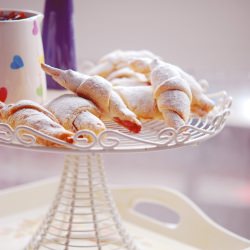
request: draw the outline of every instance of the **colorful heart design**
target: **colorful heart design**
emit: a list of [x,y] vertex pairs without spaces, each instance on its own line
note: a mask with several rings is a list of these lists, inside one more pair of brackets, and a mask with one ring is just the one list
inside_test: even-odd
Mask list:
[[36,92],[37,96],[42,97],[43,95],[43,88],[41,84],[36,90]]
[[1,87],[0,90],[0,100],[1,102],[5,102],[7,98],[8,94],[7,88],[3,87]]
[[20,68],[24,67],[24,63],[22,59],[19,55],[15,55],[13,58],[13,59],[10,65],[11,69],[16,70],[16,69],[20,69]]
[[34,36],[38,34],[39,30],[36,20],[33,22],[33,26],[32,33]]

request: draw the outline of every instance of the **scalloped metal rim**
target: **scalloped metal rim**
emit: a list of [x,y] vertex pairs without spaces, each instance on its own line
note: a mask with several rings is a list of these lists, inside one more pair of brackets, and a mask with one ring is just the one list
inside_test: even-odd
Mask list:
[[[118,152],[160,150],[173,148],[200,143],[201,142],[218,134],[223,128],[229,114],[232,101],[232,98],[227,95],[226,92],[219,92],[209,96],[214,99],[216,106],[210,114],[202,119],[194,117],[189,120],[188,124],[176,130],[172,128],[167,128],[163,121],[152,121],[144,122],[142,131],[138,134],[132,134],[111,121],[106,123],[107,129],[97,136],[93,132],[84,130],[77,132],[74,137],[74,144],[70,144],[50,136],[46,135],[27,126],[19,126],[14,130],[8,125],[0,122],[0,146],[26,149],[46,152],[61,153],[80,154],[83,152]],[[59,148],[55,147],[45,147],[37,144],[35,136],[37,136],[63,146]],[[92,143],[87,143],[82,137],[82,135],[87,135],[92,138]]]

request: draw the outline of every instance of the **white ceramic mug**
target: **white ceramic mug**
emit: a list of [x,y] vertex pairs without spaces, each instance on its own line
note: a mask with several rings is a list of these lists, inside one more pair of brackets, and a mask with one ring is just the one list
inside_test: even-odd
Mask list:
[[24,10],[0,10],[5,16],[12,11],[18,12],[22,12],[25,14],[26,18],[18,20],[6,20],[0,21],[0,101],[8,103],[12,103],[22,99],[29,99],[42,104],[46,98],[46,80],[45,75],[40,66],[40,63],[44,61],[44,57],[42,41],[40,29],[43,16],[42,14],[34,11]]

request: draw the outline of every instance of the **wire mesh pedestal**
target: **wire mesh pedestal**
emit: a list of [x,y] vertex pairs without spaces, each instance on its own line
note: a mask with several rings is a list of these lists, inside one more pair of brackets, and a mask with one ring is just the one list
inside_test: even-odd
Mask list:
[[75,155],[70,155],[66,156],[65,161],[64,168],[57,194],[47,215],[25,250],[70,250],[77,249],[100,250],[139,250],[132,239],[125,230],[107,185],[101,157],[99,154],[93,154],[87,153],[79,156]]

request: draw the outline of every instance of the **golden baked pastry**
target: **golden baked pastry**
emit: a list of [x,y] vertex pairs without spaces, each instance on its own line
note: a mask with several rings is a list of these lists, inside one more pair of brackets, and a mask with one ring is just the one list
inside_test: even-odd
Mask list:
[[171,74],[171,78],[175,76],[182,79],[183,80],[188,84],[192,94],[191,111],[199,116],[203,116],[205,115],[212,110],[214,106],[214,102],[209,98],[207,96],[204,92],[200,84],[196,81],[194,77],[187,73],[183,70],[177,66],[172,64],[166,63],[162,61],[158,60],[152,60],[144,58],[138,58],[140,59],[135,59],[130,61],[129,66],[134,70],[137,72],[142,73],[146,75],[149,75],[151,79],[151,84],[152,82],[152,68],[156,66],[155,65],[160,63],[166,65],[164,66],[168,71],[172,71],[175,75]]
[[131,60],[133,60],[141,58],[147,58],[152,60],[160,57],[157,56],[148,50],[137,50],[139,51],[132,50],[124,51],[120,50],[116,50],[112,52],[107,54],[108,55],[103,56],[95,66],[89,70],[88,74],[91,75],[98,75],[107,78],[112,72],[117,70],[128,66]]
[[137,116],[139,119],[144,120],[163,119],[162,114],[159,112],[156,101],[153,97],[153,90],[152,86],[142,86],[138,85],[140,86],[120,86],[114,87],[114,89],[121,97],[129,109],[133,111]]
[[77,94],[77,95],[92,101],[101,111],[104,114],[103,119],[107,119],[107,117],[111,119],[135,133],[138,133],[141,129],[141,124],[134,113],[128,109],[120,97],[112,88],[112,86],[109,81],[99,76],[89,76],[75,71],[69,70],[63,70],[55,68],[45,64],[42,64],[42,68],[47,74],[51,75],[54,80],[67,89],[68,89]]
[[[62,126],[58,122],[55,116],[43,107],[35,102],[28,100],[21,100],[16,103],[12,104],[5,104],[0,101],[0,120],[5,123],[9,124],[13,129],[21,125],[27,126],[45,134],[69,143],[73,143],[73,133],[67,130]],[[51,147],[54,146],[60,146],[57,144],[41,137],[36,136],[36,143]],[[24,133],[28,133],[26,130]]]
[[[84,98],[82,98],[74,94],[65,94],[55,99],[48,103],[45,107],[52,113],[53,113],[63,127],[68,130],[74,132],[81,130],[88,130],[92,131],[97,135],[104,130],[105,130],[105,126],[103,122],[99,118],[101,117],[101,113],[94,103]],[[91,141],[91,137],[87,137],[90,141]]]
[[190,114],[190,107],[192,96],[190,88],[186,81],[181,78],[180,73],[176,70],[172,68],[167,64],[156,59],[151,65],[151,82],[153,89],[153,95],[156,100],[159,111],[161,112],[166,123],[169,126],[177,129],[185,124],[189,118]]

